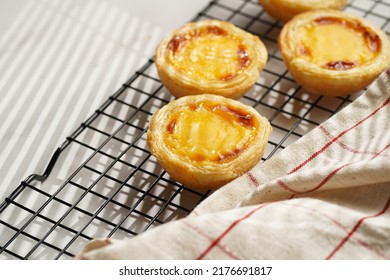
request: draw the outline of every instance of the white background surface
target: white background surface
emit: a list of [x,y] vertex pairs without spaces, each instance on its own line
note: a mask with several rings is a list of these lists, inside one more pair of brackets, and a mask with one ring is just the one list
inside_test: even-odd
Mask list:
[[42,173],[55,149],[71,133],[147,60],[152,56],[155,46],[166,33],[180,26],[194,17],[210,1],[206,0],[109,0],[0,0],[0,197],[0,202],[24,179],[31,173]]

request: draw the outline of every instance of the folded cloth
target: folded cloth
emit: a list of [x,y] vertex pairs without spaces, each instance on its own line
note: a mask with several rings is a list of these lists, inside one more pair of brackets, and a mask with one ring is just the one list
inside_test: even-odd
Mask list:
[[246,174],[216,191],[193,211],[188,217],[162,225],[131,238],[123,240],[104,239],[91,241],[75,258],[80,259],[390,259],[390,76],[390,67],[369,88],[363,95],[334,116],[264,163],[259,164]]

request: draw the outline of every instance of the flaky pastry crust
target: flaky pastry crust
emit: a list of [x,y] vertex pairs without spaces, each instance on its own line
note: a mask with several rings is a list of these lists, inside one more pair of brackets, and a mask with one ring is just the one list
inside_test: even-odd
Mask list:
[[193,95],[179,98],[169,103],[157,111],[152,117],[147,134],[147,142],[153,155],[168,174],[184,185],[196,189],[215,189],[229,182],[248,171],[261,160],[272,128],[267,119],[260,115],[255,109],[236,100],[216,95],[204,94],[200,95]]
[[266,63],[268,56],[266,48],[258,37],[247,32],[226,21],[209,20],[188,23],[169,34],[160,43],[155,50],[155,62],[161,82],[175,97],[200,94],[205,92],[235,99],[239,98],[243,95],[254,85]]
[[[368,86],[390,63],[390,45],[389,40],[385,33],[381,30],[362,18],[338,11],[330,10],[320,10],[300,14],[286,24],[279,35],[278,43],[281,54],[292,77],[305,89],[314,94],[335,96],[352,94]],[[325,42],[322,47],[318,42]]]
[[304,0],[306,1],[298,0],[259,0],[260,5],[262,5],[265,11],[274,18],[278,20],[283,22],[287,22],[295,16],[301,13],[314,10],[323,9],[331,9],[340,10],[344,8],[347,4],[347,0]]

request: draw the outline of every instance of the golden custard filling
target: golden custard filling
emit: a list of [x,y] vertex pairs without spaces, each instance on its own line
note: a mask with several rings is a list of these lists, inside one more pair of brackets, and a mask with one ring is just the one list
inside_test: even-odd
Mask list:
[[346,70],[366,64],[375,58],[378,54],[380,50],[380,37],[357,22],[350,20],[349,21],[338,18],[328,17],[323,17],[315,20],[309,24],[301,27],[299,34],[300,45],[297,51],[297,55],[305,58],[313,63],[318,65],[326,69],[335,70]]
[[256,136],[259,127],[259,123],[255,116],[240,109],[231,107],[226,105],[214,104],[208,102],[195,105],[187,105],[175,108],[166,124],[163,138],[166,146],[179,156],[190,160],[193,164],[202,165],[213,163],[225,163],[235,158],[248,147]]
[[242,72],[250,63],[249,51],[241,39],[236,35],[216,26],[208,26],[199,28],[183,34],[178,34],[171,39],[167,45],[167,60],[173,67],[191,77],[195,80],[202,81],[220,80],[224,81],[231,80]]

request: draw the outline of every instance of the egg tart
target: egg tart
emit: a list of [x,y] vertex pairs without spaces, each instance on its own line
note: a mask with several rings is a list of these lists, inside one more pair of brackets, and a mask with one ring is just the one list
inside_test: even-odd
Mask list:
[[259,0],[260,4],[266,12],[274,18],[278,20],[283,22],[287,22],[295,16],[303,12],[321,9],[331,9],[340,10],[344,8],[347,4],[347,0],[291,0]]
[[160,79],[164,86],[176,97],[200,94],[206,92],[231,98],[237,99],[246,93],[256,82],[267,60],[268,55],[265,47],[258,37],[243,30],[228,22],[215,20],[205,20],[196,22],[191,22],[172,32],[161,41],[155,52],[155,62]]
[[191,188],[198,189],[215,189],[231,181],[246,172],[260,161],[272,129],[267,119],[261,116],[255,109],[236,100],[212,94],[203,94],[201,95],[192,95],[179,98],[169,103],[160,109],[152,116],[147,134],[147,142],[151,152],[168,174],[179,182]]
[[387,35],[381,30],[362,18],[338,11],[330,10],[321,10],[303,13],[295,17],[284,26],[278,38],[278,44],[283,58],[292,77],[308,91],[315,94],[336,96],[352,94],[369,85],[390,63],[390,44]]

